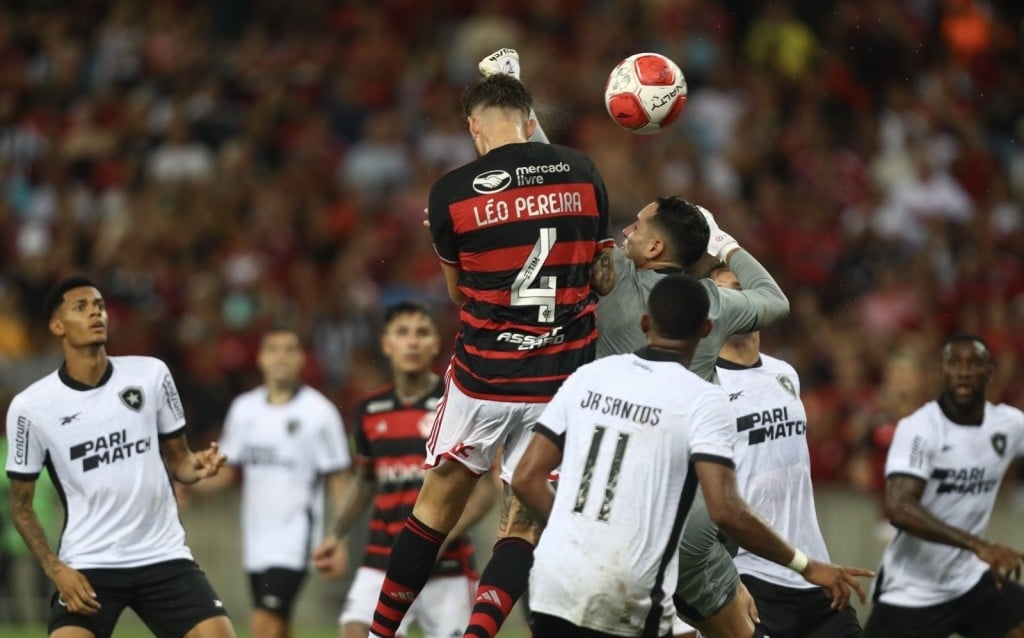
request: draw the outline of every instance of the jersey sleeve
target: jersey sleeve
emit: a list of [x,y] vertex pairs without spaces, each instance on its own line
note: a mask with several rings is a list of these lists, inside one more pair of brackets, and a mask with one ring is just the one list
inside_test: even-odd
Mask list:
[[47,451],[40,433],[24,406],[15,397],[10,406],[6,417],[7,448],[6,471],[9,478],[25,481],[33,481],[37,479],[45,462]]
[[441,194],[439,186],[444,180],[435,184],[431,190],[428,202],[428,214],[429,226],[435,251],[440,259],[448,265],[457,266],[459,262],[454,226],[449,209],[448,203]]
[[345,428],[339,412],[336,407],[328,402],[325,406],[318,433],[318,439],[315,452],[317,467],[321,473],[326,474],[346,470],[351,466],[351,456],[344,436]]
[[577,403],[573,399],[575,393],[573,389],[576,385],[575,381],[581,373],[577,372],[569,376],[545,407],[537,423],[557,438],[564,438],[571,415],[573,405]]
[[703,390],[703,394],[697,402],[693,414],[693,426],[690,433],[690,461],[712,461],[735,467],[734,454],[735,436],[735,419],[726,394],[720,387],[708,384]]
[[728,320],[731,326],[730,334],[745,333],[768,326],[786,317],[789,312],[789,301],[778,284],[764,266],[745,250],[739,249],[730,256],[729,267],[737,279],[742,289],[738,291],[727,289],[722,290],[723,311],[719,316],[718,321]]
[[174,381],[168,368],[161,361],[162,373],[159,391],[159,399],[157,407],[157,429],[159,438],[168,438],[178,435],[183,431],[186,422],[182,403]]
[[935,438],[929,436],[925,429],[923,421],[904,417],[897,425],[888,453],[885,466],[885,473],[886,477],[896,474],[910,475],[927,481],[932,471],[932,461],[935,449],[930,439]]
[[239,399],[236,398],[229,408],[225,418],[219,443],[219,449],[227,458],[227,463],[233,466],[240,466],[243,447],[243,434],[239,422]]

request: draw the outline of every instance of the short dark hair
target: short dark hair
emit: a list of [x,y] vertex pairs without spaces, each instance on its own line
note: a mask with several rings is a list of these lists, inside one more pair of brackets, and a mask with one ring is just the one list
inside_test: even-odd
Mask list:
[[978,343],[983,346],[989,358],[992,359],[992,351],[988,344],[981,336],[972,333],[962,332],[951,335],[945,342],[942,349],[942,354],[944,357],[946,351],[951,345],[959,343]]
[[477,79],[464,89],[460,99],[460,107],[464,116],[468,117],[476,107],[494,107],[519,110],[523,113],[524,117],[528,117],[533,106],[533,99],[531,94],[522,82],[511,76],[499,73]]
[[52,319],[57,310],[64,303],[64,295],[70,290],[81,287],[89,287],[98,288],[93,281],[87,277],[80,275],[73,275],[62,280],[49,291],[46,297],[44,306],[45,320],[48,322]]
[[386,327],[392,323],[397,317],[412,314],[417,314],[425,316],[436,329],[437,323],[433,315],[427,306],[421,302],[409,300],[398,302],[387,307],[384,313],[383,325]]
[[676,196],[662,196],[657,199],[657,211],[649,220],[663,232],[669,254],[685,268],[691,266],[699,260],[706,251],[710,235],[709,226],[699,206]]
[[673,274],[665,277],[656,283],[648,297],[647,311],[658,335],[670,339],[688,340],[702,337],[700,332],[708,316],[710,302],[704,286],[691,276],[683,274]]

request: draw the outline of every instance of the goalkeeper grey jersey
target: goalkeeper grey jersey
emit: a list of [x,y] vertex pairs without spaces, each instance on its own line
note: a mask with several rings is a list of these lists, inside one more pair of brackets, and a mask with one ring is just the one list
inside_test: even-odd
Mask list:
[[[700,341],[690,367],[692,372],[707,380],[715,380],[715,363],[722,345],[729,336],[754,331],[781,319],[788,314],[788,300],[768,271],[752,256],[741,247],[733,255],[728,265],[743,287],[742,291],[720,288],[709,279],[701,280],[710,298],[709,317],[713,322],[712,332]],[[597,311],[598,342],[597,357],[633,352],[646,345],[646,339],[640,327],[640,317],[644,314],[649,293],[657,282],[669,272],[640,269],[616,247],[613,252],[617,277],[616,285],[608,295],[600,298]]]

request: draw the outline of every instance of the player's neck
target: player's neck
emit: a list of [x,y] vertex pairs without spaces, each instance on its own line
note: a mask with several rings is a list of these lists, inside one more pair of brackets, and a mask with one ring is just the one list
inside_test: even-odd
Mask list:
[[108,357],[102,344],[82,347],[64,347],[65,363],[65,368],[68,375],[73,380],[88,386],[94,387],[98,385],[109,365]]
[[681,272],[684,271],[682,267],[677,261],[662,259],[658,259],[654,260],[648,261],[638,268],[658,271]]
[[301,386],[301,382],[297,382],[266,383],[267,393],[267,402],[271,404],[282,404],[290,402],[296,395]]
[[428,395],[437,383],[438,376],[429,370],[409,373],[394,372],[394,391],[399,400],[407,404],[416,403]]
[[744,366],[752,366],[756,364],[760,358],[759,334],[755,332],[746,334],[730,337],[723,346],[720,351],[719,357],[727,361]]
[[938,400],[939,405],[942,411],[948,419],[955,423],[962,425],[980,425],[984,419],[985,405],[984,400],[968,405],[959,405],[953,400],[943,393]]
[[485,155],[496,148],[511,144],[525,143],[527,141],[523,134],[521,126],[508,122],[502,122],[493,126],[485,133],[481,133],[479,141],[481,155]]

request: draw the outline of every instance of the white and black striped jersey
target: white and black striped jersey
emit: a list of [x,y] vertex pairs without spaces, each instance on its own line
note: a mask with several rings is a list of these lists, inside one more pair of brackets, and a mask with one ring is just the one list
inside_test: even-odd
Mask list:
[[572,374],[547,406],[535,431],[552,439],[564,452],[552,515],[538,545],[530,579],[531,608],[593,630],[624,636],[662,636],[670,631],[674,608],[671,598],[677,575],[679,534],[699,486],[691,463],[699,459],[732,465],[734,422],[724,390],[697,377],[678,362],[660,360],[659,352],[644,348],[639,353],[610,356],[584,366]]
[[265,387],[256,388],[239,396],[233,401],[226,418],[220,447],[231,465],[243,470],[242,507],[243,564],[247,571],[258,572],[274,567],[301,570],[307,569],[312,550],[320,541],[324,524],[324,475],[347,469],[351,462],[341,417],[336,406],[315,389],[303,385],[289,402],[281,404],[270,404]]
[[80,383],[69,377],[63,367],[33,384],[13,398],[6,420],[9,446],[6,468],[9,478],[34,481],[45,465],[64,504],[66,518],[58,552],[59,558],[75,569],[136,567],[174,559],[192,559],[179,518],[171,482],[160,453],[159,440],[183,434],[185,423],[183,408],[170,372],[162,361],[146,356],[109,357],[109,367],[95,388]]
[[[735,416],[737,480],[742,496],[783,538],[815,560],[829,562],[829,557],[817,520],[811,478],[810,457],[806,440],[807,415],[800,397],[800,380],[794,368],[784,361],[761,353],[759,362],[753,366],[742,366],[720,359],[716,365],[719,382],[728,395]],[[796,572],[740,548],[735,558],[736,567],[741,572],[784,587],[814,588]]]
[[[1002,479],[1013,459],[1024,454],[1024,412],[1011,406],[986,403],[981,425],[959,425],[948,418],[937,401],[931,401],[899,422],[887,458],[885,476],[907,475],[926,481],[921,504],[939,520],[977,536],[984,536]],[[874,596],[885,603],[899,606],[922,607],[950,601],[970,590],[990,567],[970,551],[927,541],[901,530],[884,552],[882,566],[876,578]]]

